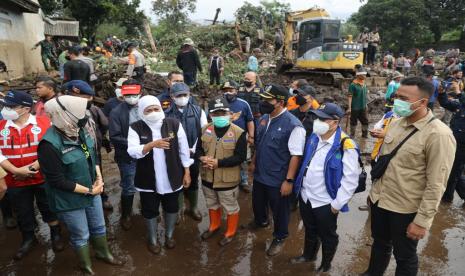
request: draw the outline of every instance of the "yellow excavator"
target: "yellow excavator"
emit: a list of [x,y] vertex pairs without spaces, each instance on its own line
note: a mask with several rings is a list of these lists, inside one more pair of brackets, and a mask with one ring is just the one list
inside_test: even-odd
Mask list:
[[352,76],[354,68],[356,64],[363,64],[363,52],[362,45],[353,41],[350,35],[348,39],[343,40],[341,36],[341,21],[337,19],[331,19],[329,14],[326,10],[316,7],[307,10],[290,12],[286,14],[285,21],[283,56],[282,60],[277,64],[277,68],[278,72],[306,78],[314,81],[319,84],[323,84],[339,86],[343,79]]

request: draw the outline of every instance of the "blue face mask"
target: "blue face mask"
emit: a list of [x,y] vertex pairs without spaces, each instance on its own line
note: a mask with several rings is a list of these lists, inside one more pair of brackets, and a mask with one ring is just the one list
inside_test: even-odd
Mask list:
[[422,99],[419,100],[413,103],[397,99],[395,99],[394,102],[393,109],[394,113],[395,113],[401,117],[408,117],[414,113],[417,109],[413,110],[411,109],[411,105],[422,100]]
[[224,116],[218,116],[212,117],[212,120],[215,127],[222,128],[228,126],[230,123],[230,116],[228,115]]

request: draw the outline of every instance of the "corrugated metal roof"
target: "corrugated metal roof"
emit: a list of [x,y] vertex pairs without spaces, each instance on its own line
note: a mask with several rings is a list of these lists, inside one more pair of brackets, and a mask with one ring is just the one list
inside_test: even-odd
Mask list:
[[57,36],[74,37],[78,37],[79,35],[79,23],[80,22],[76,21],[52,20],[48,18],[46,19],[48,20],[44,20],[44,32],[46,35]]
[[6,0],[6,2],[9,2],[19,7],[22,12],[33,13],[38,13],[40,6],[39,4],[34,2],[30,0]]

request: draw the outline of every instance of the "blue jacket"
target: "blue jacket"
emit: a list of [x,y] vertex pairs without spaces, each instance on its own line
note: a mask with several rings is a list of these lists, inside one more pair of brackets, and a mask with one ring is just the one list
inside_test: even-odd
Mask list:
[[181,113],[174,103],[169,108],[165,110],[166,117],[178,119],[182,124],[182,126],[186,134],[188,142],[190,148],[192,148],[196,142],[200,139],[201,135],[201,114],[202,110],[199,106],[189,103],[188,104]]
[[442,107],[454,113],[450,122],[450,127],[456,140],[458,146],[465,146],[465,96],[461,95],[459,100],[450,100],[445,92],[441,94],[439,94],[438,99],[439,102]]
[[236,98],[234,101],[230,102],[230,110],[234,113],[236,113],[241,112],[241,113],[238,119],[233,122],[233,123],[241,128],[245,131],[247,132],[248,131],[247,127],[247,123],[254,120],[252,112],[250,107],[248,103],[244,100],[240,98]]
[[[332,199],[336,198],[338,190],[341,185],[341,181],[343,174],[343,168],[341,147],[340,143],[341,139],[348,136],[338,127],[335,134],[334,142],[325,159],[324,173],[326,189]],[[307,138],[303,159],[296,181],[293,188],[294,194],[299,196],[306,171],[314,154],[319,142],[319,137],[315,134],[313,134]],[[351,149],[358,149],[355,143],[352,139],[347,139],[344,143],[344,150]],[[340,211],[345,212],[349,210],[346,203]]]
[[293,115],[288,111],[285,112],[273,120],[272,119],[267,131],[267,124],[269,120],[269,115],[265,115],[260,118],[258,125],[256,141],[256,153],[254,180],[271,187],[280,187],[285,179],[288,171],[291,154],[288,147],[288,142],[291,134],[295,127],[299,126],[302,127],[301,122]]
[[129,115],[130,109],[129,105],[125,101],[115,107],[110,113],[109,122],[109,135],[111,143],[114,145],[115,151],[115,155],[114,157],[116,162],[130,162],[135,160],[127,153],[128,144],[127,140],[129,128]]

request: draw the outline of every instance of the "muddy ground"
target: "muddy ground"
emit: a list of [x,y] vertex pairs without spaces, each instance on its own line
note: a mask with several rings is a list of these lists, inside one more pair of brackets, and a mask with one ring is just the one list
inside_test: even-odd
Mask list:
[[[298,211],[291,214],[290,235],[281,254],[272,258],[266,256],[265,250],[271,241],[272,228],[264,229],[258,232],[239,231],[234,242],[223,248],[219,247],[217,243],[221,237],[217,236],[208,241],[201,241],[200,234],[208,228],[208,216],[202,196],[200,203],[203,219],[201,223],[196,222],[186,216],[175,232],[177,247],[172,250],[163,249],[161,255],[155,256],[148,252],[145,245],[145,230],[143,218],[140,216],[137,199],[135,205],[134,227],[128,232],[121,229],[118,223],[120,213],[118,205],[120,189],[118,185],[119,175],[117,168],[110,155],[104,155],[104,174],[108,192],[115,211],[106,213],[108,232],[112,251],[117,255],[126,259],[126,265],[122,267],[112,267],[94,259],[93,264],[95,272],[99,275],[278,275],[313,275],[316,266],[321,262],[321,252],[316,264],[290,265],[288,260],[301,252],[304,232]],[[451,206],[441,206],[430,233],[420,243],[418,249],[420,256],[420,275],[465,275],[465,220],[461,202],[457,198]],[[48,241],[48,229],[42,222],[38,235],[40,243],[26,258],[16,263],[11,258],[20,242],[20,233],[16,230],[5,230],[2,223],[0,230],[0,275],[79,275],[75,256],[69,245],[64,252],[54,254]],[[364,204],[367,192],[355,195],[350,204],[351,212],[339,215],[338,228],[340,243],[333,264],[333,268],[328,275],[356,275],[367,267],[371,242],[369,225],[368,212],[359,211],[357,207]],[[251,194],[240,193],[240,223],[244,224],[252,218],[251,205]],[[386,275],[394,275],[395,263],[393,258]],[[372,141],[360,141],[362,147],[371,147]],[[158,233],[161,240],[164,235],[162,226]]]

